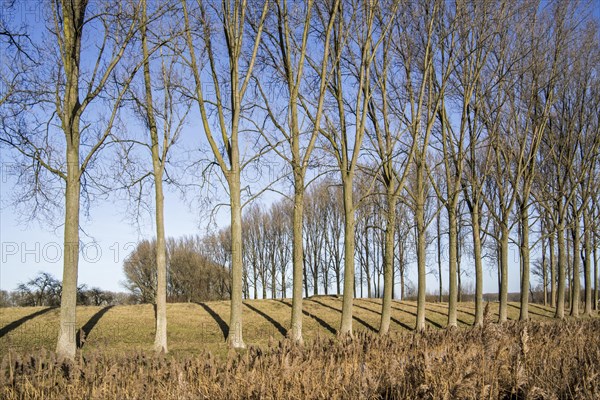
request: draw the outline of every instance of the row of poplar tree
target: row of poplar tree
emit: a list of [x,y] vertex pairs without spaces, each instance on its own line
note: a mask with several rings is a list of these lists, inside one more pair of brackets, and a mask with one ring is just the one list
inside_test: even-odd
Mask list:
[[[343,305],[339,334],[351,334],[359,199],[354,196],[357,184],[380,193],[384,220],[377,222],[383,230],[383,297],[380,332],[386,335],[390,325],[396,226],[410,223],[417,263],[417,329],[424,329],[429,213],[428,203],[438,200],[448,228],[448,327],[457,325],[459,207],[466,204],[472,242],[475,283],[475,324],[482,324],[482,239],[488,237],[498,242],[500,322],[507,320],[509,246],[516,228],[520,252],[521,318],[527,319],[532,240],[531,225],[540,226],[548,246],[557,317],[564,317],[567,263],[567,235],[572,235],[572,265],[572,297],[580,298],[580,260],[584,260],[585,312],[591,312],[591,268],[597,217],[599,117],[598,24],[592,5],[570,0],[539,1],[535,0],[405,0],[207,1],[123,2],[72,0],[39,5],[33,16],[30,9],[4,13],[0,33],[3,54],[12,60],[2,64],[1,121],[0,142],[14,154],[15,202],[27,215],[42,216],[55,208],[64,211],[64,263],[57,354],[72,358],[75,354],[76,297],[81,209],[119,188],[137,205],[152,193],[156,232],[156,350],[167,352],[166,305],[167,271],[163,186],[193,170],[210,182],[220,178],[230,211],[231,306],[228,343],[235,348],[243,347],[242,303],[244,275],[242,207],[263,191],[253,190],[243,172],[270,156],[279,166],[261,177],[291,186],[292,218],[292,308],[289,337],[301,343],[304,266],[311,257],[309,242],[304,249],[304,219],[312,211],[303,205],[307,186],[321,170],[334,171],[341,191],[343,244],[342,280]],[[174,169],[171,164],[178,154],[173,147],[190,128],[202,155]],[[408,217],[399,218],[397,204],[406,205]],[[571,302],[572,313],[578,315],[579,301]],[[103,179],[113,168],[117,179]]]

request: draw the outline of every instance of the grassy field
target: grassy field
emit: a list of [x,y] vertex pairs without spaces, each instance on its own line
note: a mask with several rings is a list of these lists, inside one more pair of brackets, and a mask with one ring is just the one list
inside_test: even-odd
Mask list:
[[[152,304],[108,307],[78,307],[77,329],[83,353],[92,349],[112,352],[152,350],[154,335],[154,312]],[[224,340],[228,331],[229,301],[218,301],[197,304],[191,303],[167,304],[169,349],[172,354],[197,354],[207,349],[218,356],[228,353]],[[53,350],[58,327],[59,308],[34,308],[0,308],[0,353],[5,353],[10,349],[17,351],[28,351],[45,348]],[[291,307],[291,299],[279,300],[249,300],[244,302],[244,339],[248,345],[265,346],[269,341],[282,339],[289,326]],[[342,306],[341,298],[330,296],[320,296],[304,300],[304,338],[309,341],[319,336],[324,338],[333,336],[339,326]],[[353,313],[355,330],[376,332],[379,325],[381,306],[381,299],[355,299]],[[395,301],[392,306],[392,333],[414,328],[416,316],[416,302]],[[442,328],[446,326],[447,316],[447,303],[428,303],[426,307],[427,324],[432,327]],[[474,303],[460,303],[458,317],[459,326],[471,325],[474,318]],[[553,309],[533,304],[529,306],[532,320],[547,319],[553,317]],[[508,309],[509,320],[518,318],[519,303],[510,303]],[[497,313],[498,303],[490,303],[490,313]]]

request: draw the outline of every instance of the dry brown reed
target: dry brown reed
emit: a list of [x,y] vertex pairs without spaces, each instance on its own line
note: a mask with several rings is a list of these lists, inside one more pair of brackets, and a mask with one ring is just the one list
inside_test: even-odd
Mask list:
[[0,364],[0,398],[7,399],[259,399],[587,399],[600,399],[600,319],[497,324],[486,322],[482,328],[463,328],[448,330],[429,329],[422,333],[401,332],[385,337],[364,333],[356,334],[354,338],[319,338],[300,348],[287,341],[273,342],[263,348],[252,348],[242,353],[231,352],[225,359],[216,358],[207,352],[200,355],[157,356],[140,352],[117,355],[95,350],[78,356],[75,362],[63,362],[50,352],[41,350],[32,354],[7,353]]

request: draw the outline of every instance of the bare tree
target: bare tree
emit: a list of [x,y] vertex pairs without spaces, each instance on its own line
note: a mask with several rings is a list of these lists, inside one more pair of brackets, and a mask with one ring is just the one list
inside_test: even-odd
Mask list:
[[[2,130],[1,141],[15,150],[24,162],[21,176],[32,176],[33,189],[22,200],[23,204],[29,201],[38,205],[37,210],[41,212],[47,207],[60,206],[53,196],[52,188],[60,190],[64,187],[64,259],[61,301],[60,325],[56,350],[60,357],[74,358],[76,350],[76,313],[81,195],[89,200],[91,186],[100,184],[90,173],[99,152],[108,146],[113,125],[117,119],[122,98],[138,65],[125,71],[117,71],[137,28],[135,15],[138,11],[137,6],[100,3],[91,8],[86,0],[52,2],[46,10],[48,35],[40,37],[38,67],[28,72],[30,79],[27,90],[37,101],[27,103],[28,115],[26,120],[18,118]],[[105,101],[103,114],[91,111],[101,98]],[[86,44],[88,53],[82,61],[82,43]],[[58,130],[63,132],[64,142],[54,137]]]
[[[215,159],[226,180],[229,193],[231,216],[232,264],[231,304],[228,343],[232,348],[245,348],[242,333],[242,227],[241,172],[244,166],[240,149],[240,124],[244,116],[244,100],[252,74],[268,9],[269,2],[265,0],[262,10],[258,10],[258,15],[254,15],[254,10],[245,2],[223,0],[220,6],[197,1],[198,16],[189,14],[187,0],[182,0],[187,46],[189,54],[188,65],[194,78],[195,90],[194,95],[202,120],[202,127]],[[244,50],[247,25],[253,17],[256,33],[251,41],[251,49],[247,54]],[[212,93],[206,90],[202,77],[207,73],[212,81]],[[221,62],[228,64],[228,76],[225,80],[221,73]],[[198,59],[194,38],[197,34],[202,44]],[[214,23],[219,23],[223,37],[218,37]],[[215,124],[220,134],[220,139],[213,131]],[[192,27],[199,26],[199,32]]]

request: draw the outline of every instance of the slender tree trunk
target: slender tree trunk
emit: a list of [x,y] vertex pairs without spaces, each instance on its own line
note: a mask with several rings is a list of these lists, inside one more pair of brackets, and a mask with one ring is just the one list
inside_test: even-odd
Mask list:
[[295,177],[296,181],[294,197],[293,226],[293,241],[292,245],[293,275],[292,310],[291,323],[291,332],[288,334],[295,343],[303,344],[302,329],[302,301],[303,303],[302,294],[303,272],[304,261],[303,252],[303,218],[304,196],[304,187],[303,183],[299,186],[298,181],[299,177]]
[[276,250],[277,249],[273,248],[273,252],[271,256],[271,298],[274,299],[277,297],[276,294],[277,290],[276,285],[277,287],[276,270],[276,266],[275,255],[274,255]]
[[[253,271],[253,291],[254,299],[258,299],[258,276],[257,263],[256,254],[255,256],[254,254],[252,263]],[[252,250],[253,252],[256,250]]]
[[424,168],[423,163],[418,163],[416,170],[417,177],[416,192],[417,199],[415,212],[417,235],[417,256],[418,278],[418,294],[417,307],[416,330],[421,331],[425,329],[425,314],[426,292],[426,230],[424,217],[425,209],[424,176],[423,178]]
[[62,2],[63,29],[62,38],[63,55],[62,60],[64,70],[65,84],[64,94],[59,115],[61,119],[61,127],[65,135],[66,143],[66,159],[67,163],[65,197],[64,251],[60,317],[59,322],[59,329],[56,352],[59,357],[74,359],[76,352],[76,310],[79,252],[79,220],[81,183],[80,148],[80,121],[81,113],[79,97],[80,62],[82,34],[86,10],[87,2],[75,0],[71,2]]
[[599,282],[598,271],[598,254],[597,256],[598,240],[597,242],[598,236],[594,234],[593,256],[594,262],[594,310],[598,311],[599,301],[599,290],[598,286]]
[[[230,172],[229,181],[231,208],[231,229],[232,251],[232,271],[230,317],[229,332],[227,341],[232,348],[245,348],[245,344],[243,340],[242,331],[242,274],[243,270],[242,265],[242,232],[240,174],[239,169],[234,169]],[[237,167],[240,163],[231,163]]]
[[447,209],[448,213],[448,223],[449,233],[448,237],[449,243],[449,258],[448,262],[449,272],[449,289],[448,316],[447,327],[457,327],[457,233],[457,224],[456,209],[452,203]]
[[571,310],[570,315],[575,317],[579,317],[580,293],[581,289],[580,276],[580,250],[581,244],[579,228],[580,227],[579,216],[574,212],[572,235],[573,243],[573,282]]
[[[542,252],[542,261],[541,259],[542,264],[543,298],[543,305],[547,307],[548,299],[548,293],[547,289],[548,283],[547,263],[546,246],[546,239],[542,236],[541,242]],[[542,228],[542,235],[544,235],[544,232]]]
[[384,249],[385,253],[384,260],[384,280],[382,308],[379,333],[381,335],[386,335],[389,331],[391,316],[391,308],[393,291],[394,259],[394,244],[396,217],[396,200],[392,193],[396,189],[392,186],[388,188],[388,192],[386,197],[387,203],[385,238],[385,242]]
[[519,319],[522,321],[529,319],[528,310],[529,303],[530,269],[529,231],[529,211],[526,197],[520,205],[521,235],[520,252],[522,265],[522,269],[520,301],[520,315]]
[[564,218],[561,217],[557,227],[558,262],[558,277],[557,298],[555,318],[564,319],[565,297],[565,285],[566,275],[565,277],[567,258],[564,233],[565,231],[564,222]]
[[500,242],[501,261],[500,266],[500,294],[499,317],[499,322],[502,323],[507,321],[507,306],[508,284],[508,263],[509,241],[509,237],[508,222],[504,220],[501,224],[500,233],[501,237]]
[[[437,240],[437,256],[438,270],[439,292],[439,300],[440,304],[443,300],[443,285],[442,266],[441,257],[442,253],[441,238],[442,234],[441,229],[441,214],[442,213],[438,212],[436,218]],[[438,197],[438,208],[441,208],[441,203]]]
[[[78,140],[68,144],[67,161],[68,171],[66,183],[65,203],[64,250],[63,279],[62,284],[59,333],[56,350],[57,356],[73,359],[76,353],[76,313],[79,247],[79,221],[80,199],[79,158],[79,145]],[[78,137],[78,121],[72,129]]]
[[556,307],[557,297],[557,290],[556,286],[557,282],[556,259],[555,246],[555,242],[554,238],[555,236],[554,232],[550,232],[548,239],[549,241],[550,263],[550,287],[551,291],[550,295],[551,307]]
[[312,250],[313,256],[313,261],[314,265],[312,266],[313,276],[313,295],[317,295],[319,294],[318,287],[318,283],[319,261],[319,251],[320,249],[318,244],[316,238],[315,239]]
[[591,316],[592,310],[592,292],[591,269],[591,258],[592,254],[591,245],[592,247],[591,239],[590,222],[588,213],[584,211],[584,258],[585,256],[584,265],[584,271],[585,293],[585,316]]
[[151,142],[151,151],[155,192],[156,248],[157,288],[155,301],[156,313],[154,350],[159,353],[167,353],[167,319],[166,308],[167,286],[167,272],[166,249],[164,213],[163,174],[163,165],[161,159],[161,150],[159,144],[158,130],[155,117],[150,70],[149,55],[146,32],[147,16],[146,1],[142,2],[142,21],[140,29],[142,34],[142,48],[144,59],[143,69],[145,89],[146,114]]
[[[366,275],[367,285],[367,297],[370,298],[372,297],[372,291],[371,287],[372,283],[371,274],[369,266],[372,263],[370,259],[370,252],[368,232],[368,227],[365,230],[365,243],[366,261],[364,267],[364,271]],[[362,288],[362,278],[361,281],[361,297],[363,297]]]
[[157,280],[156,307],[156,327],[154,348],[156,352],[161,352],[165,353],[168,351],[167,344],[167,324],[166,303],[167,281],[166,249],[165,236],[164,211],[164,199],[162,181],[162,169],[156,162],[154,167],[155,185],[156,207],[156,231],[157,235],[156,246]]
[[474,325],[479,326],[483,326],[483,275],[482,264],[481,243],[480,230],[479,205],[476,198],[473,204],[473,211],[471,212],[472,222],[473,247],[475,267],[475,293],[475,318]]
[[344,259],[344,287],[342,313],[340,327],[340,334],[345,335],[352,335],[352,316],[354,281],[355,272],[354,267],[355,233],[355,222],[353,198],[353,188],[352,175],[346,172],[342,172],[347,175],[343,177],[343,185],[344,207],[345,218],[344,233],[344,246],[345,250]]

